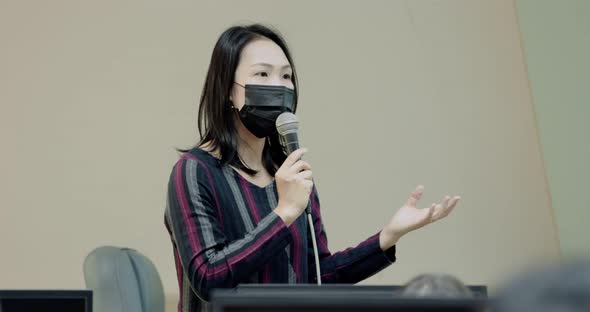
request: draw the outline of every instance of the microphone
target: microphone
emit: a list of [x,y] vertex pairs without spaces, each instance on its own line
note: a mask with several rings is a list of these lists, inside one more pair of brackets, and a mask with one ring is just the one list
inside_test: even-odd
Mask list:
[[[279,141],[283,149],[283,152],[288,156],[293,152],[299,148],[298,132],[299,122],[296,116],[292,113],[288,112],[284,112],[279,115],[275,123],[279,137]],[[321,286],[321,278],[319,257],[317,243],[316,239],[311,207],[311,199],[306,208],[306,212],[308,219],[309,230],[310,230],[315,261],[315,267],[317,284]]]
[[278,116],[275,124],[279,135],[279,141],[282,147],[284,152],[287,156],[299,148],[298,135],[299,122],[296,116],[292,113],[288,112],[284,112]]
[[[292,113],[288,112],[284,112],[279,115],[275,123],[279,137],[279,141],[286,156],[288,156],[293,152],[299,148],[298,134],[299,122],[297,117]],[[306,209],[307,214],[311,214],[311,204]]]

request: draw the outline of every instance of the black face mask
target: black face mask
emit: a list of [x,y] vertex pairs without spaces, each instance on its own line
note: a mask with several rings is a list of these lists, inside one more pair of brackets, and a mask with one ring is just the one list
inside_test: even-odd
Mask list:
[[293,112],[294,106],[294,90],[283,86],[253,85],[245,85],[245,104],[239,112],[240,119],[247,129],[258,138],[263,138],[271,135],[276,132],[275,122],[279,115],[284,112]]

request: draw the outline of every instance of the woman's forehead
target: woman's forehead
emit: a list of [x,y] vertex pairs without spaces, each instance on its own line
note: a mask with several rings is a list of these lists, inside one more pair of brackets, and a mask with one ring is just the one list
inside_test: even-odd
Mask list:
[[260,38],[262,39],[257,39],[250,42],[244,47],[241,53],[240,60],[241,65],[250,66],[259,66],[288,67],[290,65],[288,60],[281,48],[275,43],[268,39]]

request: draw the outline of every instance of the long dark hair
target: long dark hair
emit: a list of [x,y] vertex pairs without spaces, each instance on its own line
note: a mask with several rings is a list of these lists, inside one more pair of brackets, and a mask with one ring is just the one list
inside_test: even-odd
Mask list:
[[[291,78],[294,86],[294,111],[296,110],[298,94],[298,82],[294,63],[285,41],[278,32],[260,24],[255,24],[244,26],[233,26],[222,33],[213,50],[208,71],[200,99],[200,104],[198,114],[198,127],[200,138],[198,146],[208,142],[213,150],[219,150],[222,163],[231,165],[251,175],[255,175],[257,171],[250,168],[241,160],[237,150],[238,144],[235,122],[236,115],[231,106],[229,98],[234,81],[235,72],[239,62],[242,49],[252,40],[263,37],[273,41],[282,49],[292,68],[292,74]],[[266,139],[263,151],[263,164],[266,170],[273,176],[284,161],[286,157],[281,149],[277,133]]]

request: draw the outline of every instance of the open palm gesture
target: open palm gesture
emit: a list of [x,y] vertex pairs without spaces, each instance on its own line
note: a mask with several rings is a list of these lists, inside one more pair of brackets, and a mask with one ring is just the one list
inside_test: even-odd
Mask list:
[[428,208],[417,208],[416,206],[424,191],[424,187],[420,184],[411,195],[403,206],[397,211],[384,228],[380,236],[380,242],[382,249],[386,249],[394,245],[400,237],[409,232],[420,228],[428,224],[436,221],[448,216],[459,201],[461,197],[457,196],[452,197],[447,195],[438,203],[434,203]]

